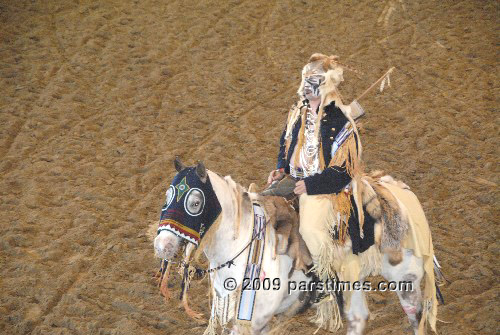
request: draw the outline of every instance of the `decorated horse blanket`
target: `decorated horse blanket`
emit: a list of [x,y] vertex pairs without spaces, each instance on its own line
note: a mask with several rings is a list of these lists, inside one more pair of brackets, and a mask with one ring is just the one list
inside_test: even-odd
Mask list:
[[408,231],[403,241],[403,247],[414,251],[415,256],[423,258],[424,270],[424,280],[425,286],[423,294],[424,304],[423,322],[420,323],[419,334],[424,334],[426,321],[430,324],[432,330],[436,333],[437,309],[437,303],[433,261],[434,259],[434,253],[432,240],[429,226],[423,210],[419,201],[413,192],[408,189],[402,188],[393,184],[381,182],[404,206],[408,214],[409,222]]

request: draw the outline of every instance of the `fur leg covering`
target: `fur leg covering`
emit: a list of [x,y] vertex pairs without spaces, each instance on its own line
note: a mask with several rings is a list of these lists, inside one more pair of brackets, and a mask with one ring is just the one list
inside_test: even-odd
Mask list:
[[362,197],[363,207],[382,227],[382,234],[380,244],[381,252],[389,254],[389,262],[393,265],[400,263],[402,259],[402,255],[401,244],[408,230],[408,216],[404,207],[381,182],[387,182],[402,188],[407,188],[406,184],[396,181],[391,176],[385,176],[380,172],[377,171],[368,175],[364,175],[360,184],[362,188],[361,193]]

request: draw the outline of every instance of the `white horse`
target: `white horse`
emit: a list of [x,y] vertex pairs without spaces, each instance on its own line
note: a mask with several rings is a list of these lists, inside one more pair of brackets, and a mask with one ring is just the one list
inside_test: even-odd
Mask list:
[[[333,242],[327,259],[342,281],[363,282],[368,276],[381,274],[389,282],[407,282],[411,290],[395,290],[415,334],[423,334],[428,321],[434,331],[437,307],[432,242],[429,229],[419,202],[405,184],[394,181],[390,176],[372,175],[363,176],[362,184],[357,186],[363,189],[363,207],[375,220],[375,244],[358,256],[353,255],[349,238],[343,246]],[[213,288],[214,302],[212,309],[212,317],[224,326],[235,319],[235,313],[230,313],[223,317],[217,316],[217,303],[228,297],[232,297],[234,287],[239,287],[243,284],[249,251],[245,249],[253,235],[252,201],[263,201],[262,197],[254,193],[248,193],[229,177],[222,177],[204,168],[200,163],[194,168],[186,168],[176,161],[176,168],[179,172],[170,186],[171,194],[167,193],[167,203],[163,210],[175,207],[175,200],[183,206],[185,213],[178,217],[184,217],[187,223],[192,217],[189,213],[200,216],[199,210],[207,210],[209,189],[202,192],[186,192],[179,197],[183,187],[202,191],[204,185],[209,186],[220,205],[220,213],[215,223],[205,222],[206,233],[202,236],[199,248],[204,252],[212,268],[218,269],[210,274]],[[311,295],[306,295],[299,290],[288,290],[291,282],[311,284],[311,279],[294,267],[294,257],[278,251],[283,238],[274,225],[267,225],[265,232],[266,239],[260,275],[261,280],[279,278],[281,284],[278,290],[259,290],[256,295],[254,311],[251,322],[251,331],[254,335],[267,333],[269,320],[275,315],[285,312],[289,315],[310,305]],[[344,315],[347,320],[347,335],[359,335],[363,333],[369,313],[364,290],[344,290]],[[179,249],[183,238],[192,241],[185,259],[189,259],[196,243],[188,229],[184,232],[160,227],[154,243],[156,255],[163,259],[172,259]],[[336,301],[326,299],[317,304],[316,324],[331,331],[337,330],[341,324],[332,305]],[[387,248],[387,236],[394,235],[397,229],[404,234],[395,249]],[[400,210],[398,220],[393,220],[385,203],[392,197],[392,205]],[[425,295],[423,300],[420,284],[425,277]],[[234,258],[234,266],[218,268]],[[397,225],[406,220],[409,226],[401,230]],[[242,332],[237,323],[233,328],[234,335]],[[228,309],[237,309],[233,300]],[[194,224],[194,234],[201,229]],[[228,278],[232,281],[231,287],[227,287]],[[172,209],[173,213],[182,211],[182,209]],[[207,329],[208,333],[215,331]]]
[[[212,312],[212,321],[224,327],[236,318],[235,312],[229,311],[225,316],[217,315],[216,302],[231,296],[229,309],[235,309],[240,296],[234,296],[235,288],[242,288],[250,248],[245,248],[252,239],[254,228],[254,216],[252,212],[251,202],[262,202],[262,197],[255,193],[248,193],[229,177],[222,177],[208,170],[200,163],[194,168],[186,168],[176,159],[176,169],[185,177],[183,186],[173,185],[169,188],[176,194],[167,194],[167,203],[163,210],[175,207],[176,203],[184,205],[186,211],[178,216],[193,218],[189,213],[201,216],[209,202],[210,190],[203,189],[203,184],[211,188],[220,205],[220,213],[214,222],[202,222],[203,229],[208,229],[202,235],[200,247],[205,254],[212,269],[218,269],[209,273],[213,288],[214,304]],[[294,260],[288,255],[279,252],[280,239],[274,225],[268,224],[264,227],[265,240],[260,279],[269,278],[271,285],[270,289],[265,290],[263,286],[257,290],[251,323],[251,333],[255,335],[268,333],[268,324],[273,316],[282,313],[293,314],[304,307],[309,302],[307,296],[302,292],[295,290],[289,294],[287,285],[290,281],[307,282],[311,280],[303,272],[294,269]],[[179,250],[181,243],[187,236],[178,231],[159,228],[158,234],[154,241],[154,246],[157,257],[171,260]],[[198,190],[178,197],[183,187]],[[244,331],[235,323],[232,330],[235,335]],[[230,261],[235,265],[219,267]],[[190,244],[188,254],[193,248],[194,244]],[[183,208],[171,210],[179,213]],[[188,224],[179,220],[172,220],[182,224]],[[199,214],[196,208],[203,208]],[[188,233],[194,229],[185,228]]]

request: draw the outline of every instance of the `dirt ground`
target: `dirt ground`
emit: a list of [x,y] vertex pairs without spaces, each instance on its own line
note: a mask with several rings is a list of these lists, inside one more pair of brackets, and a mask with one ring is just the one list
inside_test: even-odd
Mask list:
[[[497,334],[500,329],[498,246],[499,200],[498,131],[498,54],[499,3],[494,1],[314,1],[186,1],[172,0],[98,1],[4,1],[0,2],[0,334],[201,334],[207,325],[189,320],[175,299],[165,303],[150,277],[158,267],[147,228],[158,219],[165,192],[175,173],[171,159],[179,154],[188,164],[200,159],[213,171],[230,175],[244,186],[252,182],[262,186],[276,159],[278,142],[288,108],[295,100],[302,66],[313,52],[339,55],[342,61],[363,72],[360,77],[346,71],[342,92],[346,101],[351,101],[392,65],[396,67],[389,90],[373,93],[361,101],[367,112],[362,136],[365,162],[370,169],[382,169],[409,184],[422,201],[431,226],[436,253],[450,282],[442,290],[447,303],[439,308],[439,334]],[[410,329],[395,294],[379,293],[368,296],[372,318],[367,329],[369,334],[402,334]],[[193,307],[208,316],[207,281],[194,282],[190,295]],[[312,334],[315,328],[304,315],[290,321],[289,334]],[[173,292],[178,295],[178,277]]]

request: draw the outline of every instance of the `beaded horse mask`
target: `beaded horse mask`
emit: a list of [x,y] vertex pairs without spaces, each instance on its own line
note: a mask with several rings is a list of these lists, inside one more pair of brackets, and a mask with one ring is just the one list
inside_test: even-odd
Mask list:
[[221,206],[213,189],[207,172],[203,164],[199,163],[194,167],[186,167],[176,158],[174,163],[178,173],[174,178],[166,193],[166,202],[162,209],[159,225],[157,232],[158,234],[162,231],[168,231],[196,245],[197,246],[205,233],[215,221],[221,211]]

